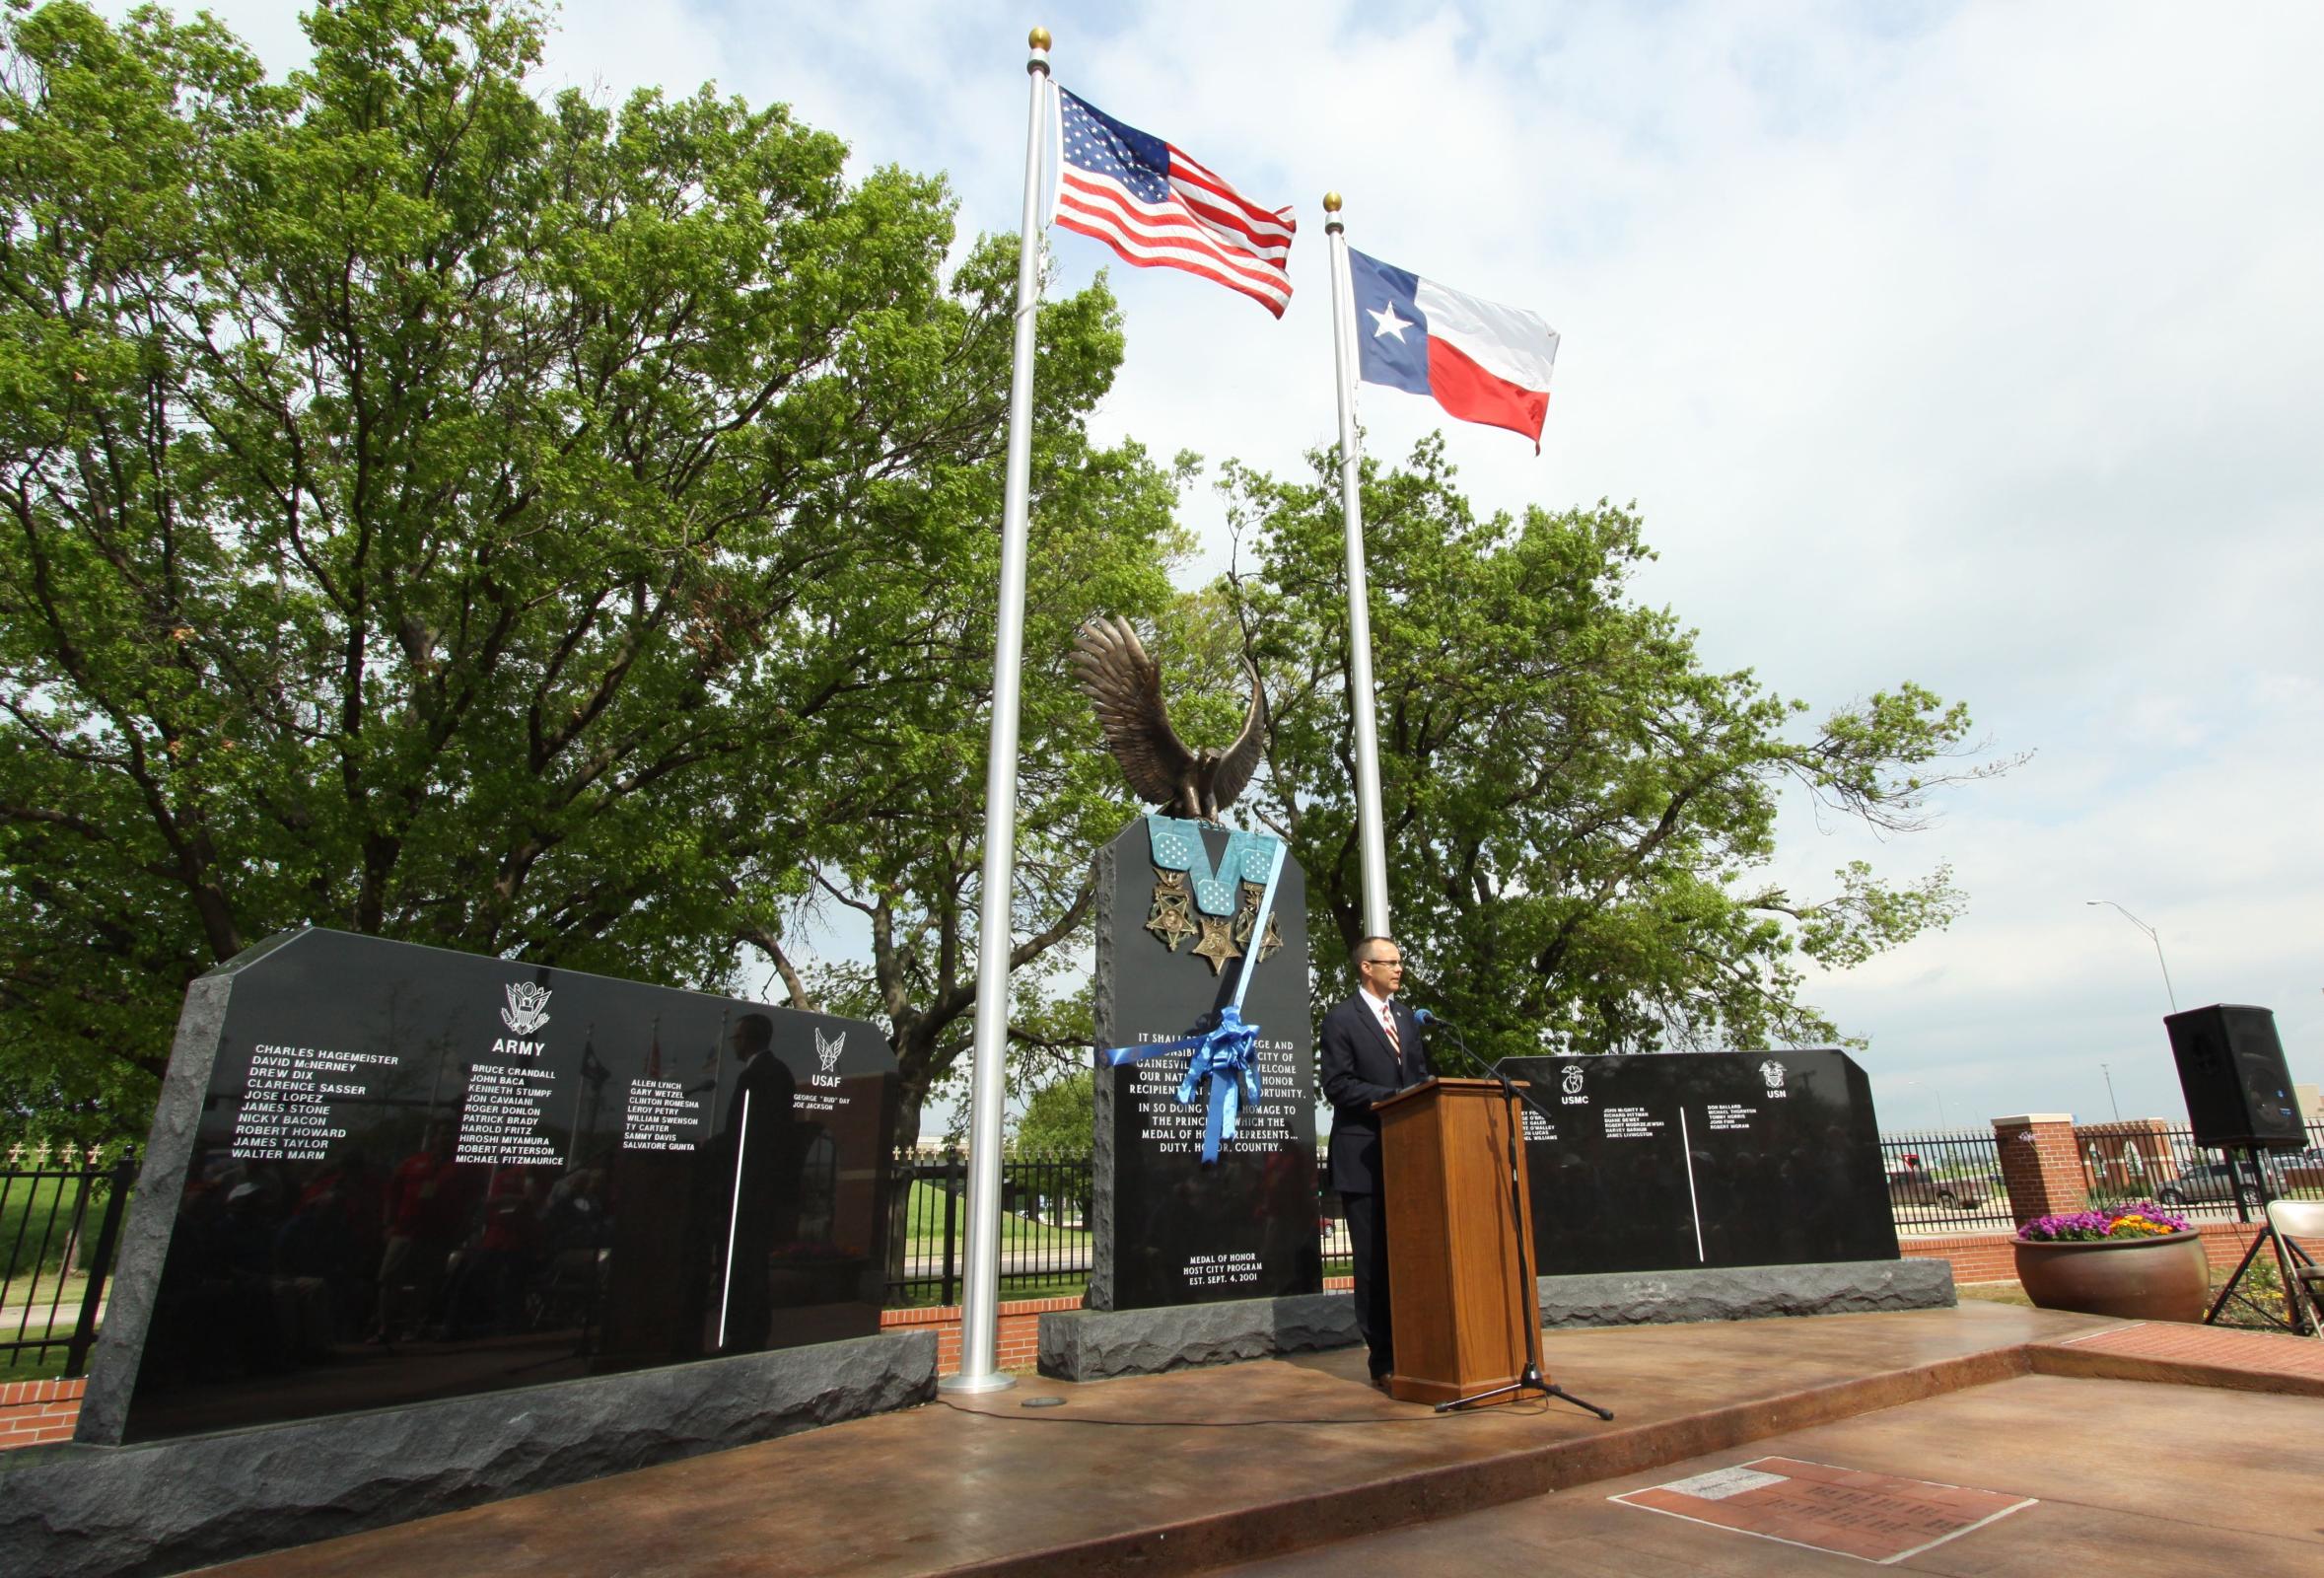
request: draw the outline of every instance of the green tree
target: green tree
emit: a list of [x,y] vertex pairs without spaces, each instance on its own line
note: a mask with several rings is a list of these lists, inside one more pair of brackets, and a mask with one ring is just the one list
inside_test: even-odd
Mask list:
[[[941,680],[893,694],[860,741],[862,808],[813,841],[811,900],[826,910],[852,910],[870,935],[865,955],[813,970],[808,998],[889,1026],[904,1085],[903,1136],[915,1134],[922,1103],[948,1080],[972,1042],[984,828],[985,717],[989,709],[998,564],[981,559],[972,578],[917,589],[891,616],[917,625],[951,655]],[[1093,894],[1091,854],[1135,812],[1110,758],[1096,749],[1097,724],[1068,675],[1071,632],[1097,608],[1143,613],[1171,605],[1166,568],[1185,544],[1171,518],[1177,485],[1131,445],[1107,457],[1071,438],[1037,448],[1020,733],[1010,1024],[1014,1060],[1039,1078],[1088,1057],[1091,1020],[1077,967],[1088,945]]]
[[[1845,967],[1949,920],[1961,902],[1945,869],[1919,883],[1884,885],[1861,862],[1842,869],[1833,894],[1803,899],[1766,881],[1781,789],[1797,784],[1830,810],[1893,831],[1922,825],[1936,785],[2000,769],[1955,764],[1971,723],[1966,710],[1909,682],[1806,724],[1806,704],[1771,694],[1747,673],[1710,673],[1672,613],[1631,601],[1629,575],[1649,555],[1635,512],[1612,507],[1477,518],[1434,438],[1398,469],[1364,464],[1364,506],[1393,925],[1429,993],[1487,1055],[1800,1043],[1840,1033],[1800,996],[1799,958]],[[1228,471],[1232,518],[1254,562],[1233,580],[1252,654],[1267,670],[1276,710],[1258,814],[1290,836],[1308,873],[1316,981],[1323,998],[1340,996],[1362,921],[1347,681],[1346,582],[1336,457],[1316,456],[1311,478],[1283,481],[1240,466]],[[1207,682],[1229,684],[1215,661]]]
[[1016,1127],[1015,1140],[1021,1151],[1053,1156],[1088,1156],[1092,1149],[1094,1130],[1093,1100],[1093,1074],[1086,1064],[1079,1070],[1034,1089]]
[[[309,13],[313,65],[278,85],[221,26],[141,10],[117,27],[63,1],[8,17],[0,95],[0,1103],[86,1130],[141,1131],[186,981],[273,931],[307,922],[640,977],[719,986],[754,946],[806,996],[785,938],[814,869],[871,900],[951,913],[975,835],[957,796],[990,665],[990,607],[1015,244],[983,242],[947,277],[952,206],[942,180],[886,168],[850,181],[839,141],[730,98],[640,93],[616,109],[527,90],[544,23],[523,0],[346,0]],[[1038,427],[1044,551],[1137,607],[1166,546],[1169,478],[1135,450],[1094,451],[1080,426],[1120,361],[1119,323],[1101,286],[1045,307]],[[907,1044],[918,1014],[944,1020],[959,974],[907,970],[880,999]]]

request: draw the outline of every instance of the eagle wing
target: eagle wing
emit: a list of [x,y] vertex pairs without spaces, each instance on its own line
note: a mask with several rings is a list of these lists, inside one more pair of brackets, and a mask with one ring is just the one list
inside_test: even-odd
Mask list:
[[1233,744],[1215,765],[1211,786],[1213,803],[1222,812],[1236,799],[1248,783],[1264,753],[1268,714],[1266,699],[1259,672],[1245,658],[1241,662],[1251,684],[1251,699],[1243,728]]
[[1159,670],[1125,620],[1100,616],[1086,623],[1076,635],[1074,659],[1081,688],[1091,698],[1110,748],[1136,794],[1148,801],[1166,806],[1176,801],[1197,760],[1172,730],[1162,702]]

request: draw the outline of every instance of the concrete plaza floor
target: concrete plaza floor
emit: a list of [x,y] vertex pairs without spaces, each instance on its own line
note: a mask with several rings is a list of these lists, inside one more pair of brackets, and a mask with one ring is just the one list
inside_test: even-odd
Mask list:
[[1777,1457],[1993,1492],[2019,1509],[1894,1562],[1904,1572],[2053,1575],[2066,1562],[2120,1575],[2229,1569],[2246,1578],[2324,1571],[2324,1341],[2115,1322],[1975,1303],[1954,1310],[1551,1333],[1544,1358],[1554,1380],[1617,1412],[1610,1424],[1551,1400],[1444,1417],[1371,1391],[1356,1351],[1074,1386],[1027,1377],[1019,1386],[229,1564],[235,1578],[497,1578],[501,1575],[926,1574],[1469,1573],[1486,1564],[1539,1572],[1757,1574],[1861,1571],[1866,1561],[1608,1500],[1613,1495]]

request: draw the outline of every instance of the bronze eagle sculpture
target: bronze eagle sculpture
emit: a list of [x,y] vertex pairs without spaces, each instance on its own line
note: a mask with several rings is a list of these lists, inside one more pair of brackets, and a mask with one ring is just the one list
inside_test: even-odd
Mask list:
[[1242,660],[1253,693],[1240,736],[1223,754],[1207,748],[1197,753],[1184,745],[1170,726],[1162,700],[1159,669],[1125,619],[1098,616],[1084,624],[1076,636],[1074,659],[1081,688],[1092,700],[1110,749],[1136,794],[1174,817],[1216,823],[1248,783],[1263,752],[1267,712],[1263,686],[1256,669]]

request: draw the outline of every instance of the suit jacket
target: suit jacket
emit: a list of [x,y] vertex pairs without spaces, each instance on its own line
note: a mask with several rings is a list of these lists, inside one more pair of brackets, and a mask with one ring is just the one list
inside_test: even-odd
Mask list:
[[1366,995],[1360,990],[1327,1012],[1320,1033],[1320,1070],[1323,1093],[1335,1110],[1329,1154],[1331,1185],[1342,1193],[1372,1193],[1380,1190],[1379,1120],[1371,1106],[1432,1076],[1423,1035],[1413,1011],[1399,998],[1389,999],[1404,1053],[1405,1075],[1399,1080],[1395,1053]]

